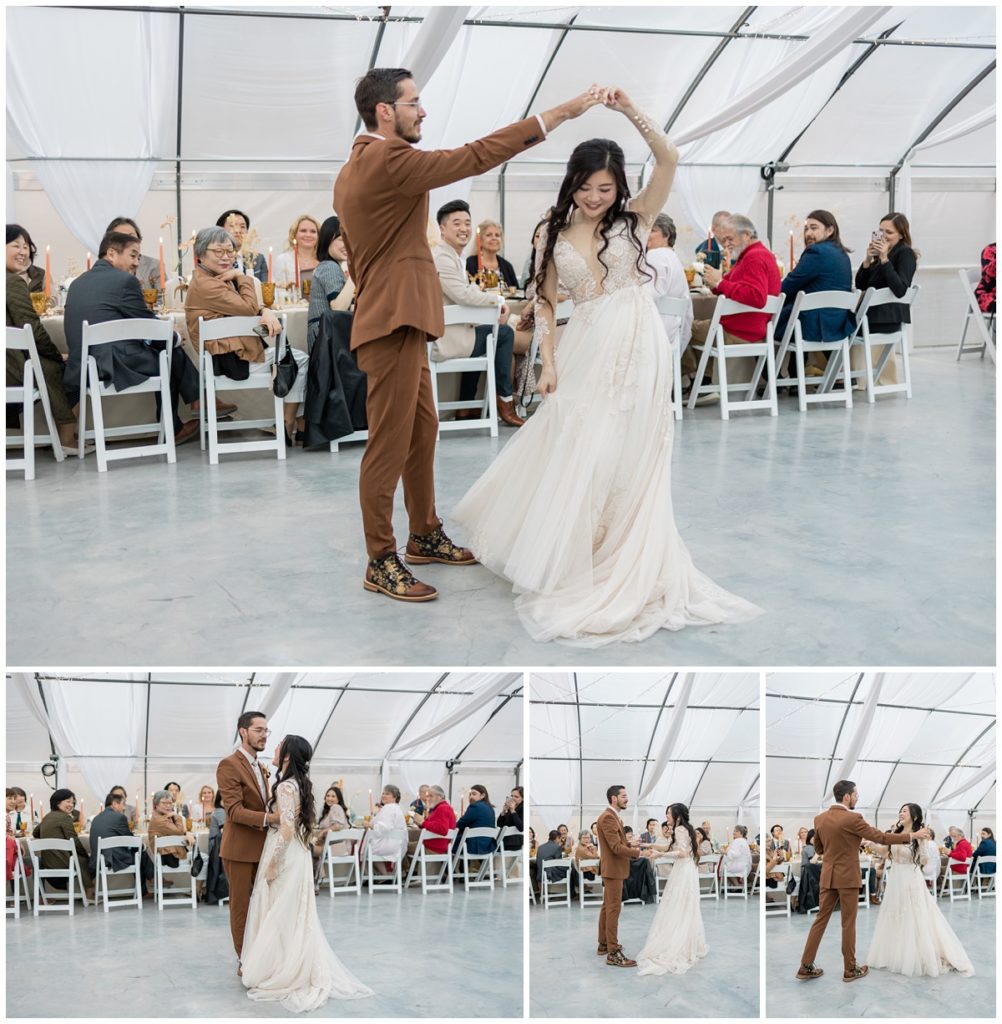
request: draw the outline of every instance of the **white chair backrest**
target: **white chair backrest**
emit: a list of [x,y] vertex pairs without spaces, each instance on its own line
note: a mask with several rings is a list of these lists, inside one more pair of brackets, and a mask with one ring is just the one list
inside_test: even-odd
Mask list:
[[785,295],[768,296],[765,305],[761,307],[753,307],[723,296],[719,298],[714,310],[714,320],[719,317],[732,315],[736,313],[763,313],[772,316],[780,311],[785,300]]
[[812,293],[799,292],[797,298],[800,302],[800,310],[836,309],[855,310],[858,303],[858,293],[851,291],[830,290]]
[[119,837],[98,837],[98,852],[99,854],[105,850],[116,848],[132,848],[138,850],[142,849],[142,838],[135,836],[123,836]]
[[418,842],[418,848],[423,848],[425,840],[440,840],[447,839],[450,849],[458,834],[458,828],[450,829],[446,836],[426,830],[428,829],[422,828],[419,835]]
[[[239,317],[226,317],[210,319],[199,318],[199,337],[201,342],[217,340],[222,338],[250,336],[254,333],[253,329],[262,323],[262,316],[241,316]],[[279,319],[285,316],[281,313]]]
[[481,828],[466,829],[463,834],[462,842],[464,845],[468,843],[470,839],[481,838],[487,838],[496,839],[500,830],[495,827],[483,827]]
[[[989,864],[996,865],[996,856],[978,856],[977,863],[978,873],[982,873],[982,864]],[[994,873],[993,871],[988,874]]]
[[684,317],[690,308],[691,300],[666,295],[658,298],[656,301],[656,305],[659,312],[664,315],[672,315],[680,317]]
[[722,854],[712,854],[710,855],[704,855],[700,857],[699,864],[719,864],[722,858]]
[[600,859],[584,859],[577,862],[577,867],[579,871],[598,869],[600,865]]
[[159,853],[160,850],[167,847],[180,847],[185,845],[185,841],[183,836],[160,836],[154,838],[155,852]]
[[500,300],[496,305],[479,307],[462,305],[445,305],[444,310],[444,321],[447,326],[459,324],[470,325],[496,325],[500,317]]
[[968,268],[961,271],[961,274],[965,276],[968,283],[971,285],[973,294],[973,288],[980,282],[981,276],[981,271],[977,268]]
[[348,842],[356,844],[364,839],[366,830],[350,828],[337,831],[331,831],[327,833],[326,842],[328,846],[342,842]]
[[29,850],[33,853],[49,851],[56,851],[73,852],[76,846],[72,840],[50,839],[36,839],[32,838],[28,840]]
[[912,285],[907,290],[903,297],[896,296],[889,288],[873,289],[873,294],[870,300],[869,306],[872,307],[888,304],[895,304],[912,305],[918,293],[920,286]]
[[26,351],[34,353],[34,339],[30,325],[26,324],[20,328],[8,326],[6,329],[6,348]]
[[127,340],[145,340],[169,342],[173,335],[173,321],[169,318],[165,319],[153,318],[148,319],[137,318],[109,321],[91,325],[85,320],[82,326],[82,339],[85,347],[90,348],[100,345]]

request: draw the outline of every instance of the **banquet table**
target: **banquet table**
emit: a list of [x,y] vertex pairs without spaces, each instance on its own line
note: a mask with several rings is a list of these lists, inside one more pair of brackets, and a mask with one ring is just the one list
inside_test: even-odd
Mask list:
[[711,294],[707,294],[700,290],[690,291],[690,296],[692,300],[693,312],[693,320],[711,320],[719,296]]

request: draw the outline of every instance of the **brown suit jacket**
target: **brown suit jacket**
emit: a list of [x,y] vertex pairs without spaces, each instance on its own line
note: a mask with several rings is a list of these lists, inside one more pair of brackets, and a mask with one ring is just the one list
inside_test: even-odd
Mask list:
[[[222,859],[245,862],[259,862],[266,837],[266,827],[264,820],[266,810],[252,767],[242,752],[238,749],[217,764],[217,787],[221,794],[223,807],[226,813],[226,822],[223,831],[220,853]],[[265,773],[265,790],[270,797],[270,787]]]
[[857,889],[861,883],[861,873],[859,863],[859,853],[861,841],[890,845],[909,842],[909,834],[881,832],[868,824],[861,815],[840,805],[835,805],[814,818],[815,834],[813,845],[817,853],[823,855],[820,889]]
[[[206,320],[227,317],[257,316],[261,308],[252,278],[245,275],[238,276],[234,282],[224,282],[197,266],[185,297],[185,317],[189,338],[197,353],[199,337],[198,321],[200,316]],[[214,355],[233,352],[242,360],[257,363],[264,361],[264,347],[261,339],[255,335],[219,339],[206,343],[205,348]]]
[[598,818],[597,827],[599,838],[600,874],[603,878],[618,879],[625,879],[629,877],[630,871],[629,862],[640,855],[639,849],[629,846],[620,816],[609,806]]
[[339,173],[334,186],[333,206],[341,220],[351,279],[356,283],[356,308],[351,335],[351,349],[387,335],[404,326],[423,330],[430,341],[444,334],[443,306],[438,277],[427,239],[428,191],[490,170],[543,140],[538,121],[533,116],[454,150],[423,151],[401,139],[380,139],[368,133],[357,136],[348,160]]

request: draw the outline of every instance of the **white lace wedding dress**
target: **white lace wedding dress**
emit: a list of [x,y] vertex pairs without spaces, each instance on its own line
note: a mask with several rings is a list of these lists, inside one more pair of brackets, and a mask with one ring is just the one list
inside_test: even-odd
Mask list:
[[[355,978],[332,951],[321,928],[316,908],[312,858],[296,827],[300,803],[299,786],[294,780],[281,781],[276,790],[276,806],[281,816],[280,825],[268,831],[249,907],[242,953],[242,980],[252,1000],[278,1002],[290,1012],[304,1012],[321,1008],[329,998],[350,999],[371,996],[374,992]],[[267,876],[273,864],[277,867],[277,878],[268,883]]]
[[669,854],[676,858],[668,876],[663,895],[643,948],[637,956],[638,974],[645,975],[683,974],[708,953],[700,908],[698,865],[693,857],[690,835],[685,828],[679,827],[674,831],[674,842]]
[[[696,568],[676,528],[673,516],[670,467],[674,428],[671,404],[672,362],[669,341],[644,277],[638,271],[626,221],[614,224],[603,259],[610,269],[601,285],[582,254],[564,237],[557,238],[553,253],[559,279],[576,304],[555,352],[556,390],[515,435],[452,513],[468,534],[469,544],[481,563],[514,583],[516,610],[529,634],[537,641],[558,640],[593,648],[619,641],[642,641],[660,629],[748,620],[762,610],[718,586]],[[639,235],[644,244],[650,228],[641,217]]]
[[969,977],[974,975],[974,968],[961,943],[937,904],[936,897],[927,889],[921,867],[913,863],[911,845],[890,846],[890,869],[866,961],[871,968],[882,968],[908,976],[937,976],[952,970]]

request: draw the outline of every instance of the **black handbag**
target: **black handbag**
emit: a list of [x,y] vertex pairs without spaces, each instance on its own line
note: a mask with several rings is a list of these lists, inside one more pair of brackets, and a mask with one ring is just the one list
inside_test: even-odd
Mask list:
[[272,368],[273,392],[276,397],[285,398],[290,392],[298,376],[298,365],[293,355],[291,346],[287,341],[285,351],[280,361],[277,358]]
[[196,848],[192,857],[191,868],[191,875],[192,879],[196,879],[202,872],[204,865],[204,861],[200,850]]

